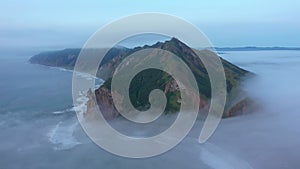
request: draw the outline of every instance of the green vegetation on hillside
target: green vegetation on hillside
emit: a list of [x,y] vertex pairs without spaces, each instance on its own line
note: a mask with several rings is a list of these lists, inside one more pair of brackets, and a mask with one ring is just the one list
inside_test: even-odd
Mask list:
[[[146,45],[142,47],[137,47],[133,49],[123,48],[112,48],[104,58],[98,71],[97,76],[105,80],[105,84],[100,87],[110,90],[111,86],[111,78],[114,72],[123,59],[135,52],[144,49],[153,48],[157,48],[169,51],[176,55],[185,62],[192,72],[197,82],[201,98],[207,100],[211,97],[211,86],[209,77],[205,67],[199,58],[192,49],[177,39],[173,37],[171,40],[164,42],[159,42],[151,46]],[[150,107],[149,98],[148,99],[150,92],[154,89],[160,89],[166,93],[167,101],[166,112],[175,112],[179,110],[180,106],[180,93],[177,84],[170,75],[162,71],[154,69],[148,69],[137,74],[131,81],[129,90],[131,102],[138,110],[146,110]],[[46,52],[33,56],[30,60],[31,63],[44,64],[42,65],[61,67],[69,69],[73,68],[79,53],[81,49],[67,49],[60,51]],[[233,89],[238,87],[241,80],[249,72],[238,67],[221,58],[221,61],[223,65],[226,76],[227,92],[230,93]],[[211,51],[207,50],[199,51],[203,57],[210,57]]]

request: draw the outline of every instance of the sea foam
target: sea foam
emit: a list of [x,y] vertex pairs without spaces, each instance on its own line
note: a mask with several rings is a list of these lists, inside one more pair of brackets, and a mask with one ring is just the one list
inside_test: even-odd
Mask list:
[[75,130],[78,125],[78,122],[76,121],[69,124],[69,122],[63,122],[61,121],[51,129],[47,135],[49,139],[50,142],[55,145],[54,148],[56,150],[65,150],[70,149],[76,146],[77,145],[81,144],[73,135],[73,134]]

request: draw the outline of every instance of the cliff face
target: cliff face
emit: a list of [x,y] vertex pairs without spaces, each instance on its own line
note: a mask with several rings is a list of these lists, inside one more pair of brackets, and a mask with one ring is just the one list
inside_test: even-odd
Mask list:
[[[110,90],[104,87],[100,87],[100,88],[96,90],[95,94],[96,98],[93,98],[91,94],[90,97],[90,101],[88,107],[91,110],[88,110],[86,114],[88,114],[93,111],[93,107],[98,105],[101,112],[106,119],[112,119],[119,116],[119,112],[115,108]],[[249,113],[253,110],[255,106],[255,102],[251,99],[245,96],[245,97],[238,102],[237,102],[233,104],[229,107],[225,108],[223,115],[223,118],[226,118],[240,115]],[[204,117],[207,115],[210,107],[210,102],[209,100],[202,97],[201,97],[199,105],[199,113]],[[167,88],[165,88],[165,93],[170,89],[171,92],[174,89]],[[98,103],[96,104],[91,104],[93,103]],[[179,99],[175,101],[179,101]]]
[[[114,105],[111,93],[111,91],[105,87],[101,87],[95,91],[95,93],[96,99],[90,92],[89,97],[89,101],[88,105],[87,116],[93,112],[96,105],[97,106],[98,106],[101,111],[101,112],[106,119],[111,119],[115,118],[119,116],[119,112],[116,109]],[[249,98],[245,96],[243,98],[238,101],[234,102],[232,102],[230,106],[229,104],[229,100],[223,114],[223,118],[226,118],[239,115],[246,114],[252,111],[255,106],[255,102]],[[202,117],[205,117],[208,113],[210,106],[210,100],[202,97],[200,98],[199,109],[199,113],[201,113]],[[168,92],[173,92],[178,91],[178,87],[173,80],[166,84],[166,86],[164,90],[165,94]],[[180,102],[180,98],[176,99],[177,104],[178,103]]]

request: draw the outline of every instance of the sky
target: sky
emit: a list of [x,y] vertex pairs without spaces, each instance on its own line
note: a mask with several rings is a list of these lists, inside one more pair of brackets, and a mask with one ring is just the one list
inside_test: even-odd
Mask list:
[[233,0],[192,0],[188,1],[178,0],[130,0],[126,1],[114,0],[107,1],[97,0],[76,1],[46,0],[42,1],[38,0],[28,0],[24,1],[16,0],[0,0],[0,50],[21,49],[37,49],[41,50],[50,49],[76,47],[81,47],[88,38],[91,35],[102,26],[112,21],[128,15],[144,12],[160,12],[174,15],[182,18],[195,25],[206,34],[214,46],[221,47],[256,46],[275,46],[296,47],[300,46],[300,0],[245,0],[241,1]]

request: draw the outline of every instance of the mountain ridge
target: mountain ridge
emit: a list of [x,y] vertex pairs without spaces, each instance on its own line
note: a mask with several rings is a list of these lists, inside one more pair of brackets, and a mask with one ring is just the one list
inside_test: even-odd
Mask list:
[[[202,62],[193,50],[176,38],[173,38],[164,42],[158,42],[152,45],[145,45],[141,47],[136,47],[132,49],[126,48],[111,48],[100,65],[97,76],[105,80],[105,83],[95,91],[96,98],[93,98],[90,94],[90,105],[99,105],[99,108],[106,112],[106,117],[114,117],[119,115],[113,104],[110,88],[111,78],[113,73],[124,58],[133,53],[140,50],[150,48],[159,48],[173,53],[182,59],[189,67],[192,71],[196,79],[200,93],[199,92],[201,98],[200,109],[208,111],[210,102],[209,100],[211,91],[208,74]],[[139,76],[136,76],[131,85],[131,95],[130,97],[133,105],[140,110],[147,110],[149,107],[148,95],[151,90],[158,88],[164,91],[168,99],[166,110],[168,112],[177,112],[180,105],[180,94],[177,83],[169,76],[161,72],[154,70],[150,70]],[[43,53],[33,56],[30,60],[31,63],[42,64],[49,66],[63,67],[69,69],[73,67],[80,51],[79,49],[74,49],[72,52],[66,49],[61,52],[57,51],[52,53]],[[226,77],[227,89],[229,94],[228,98],[235,98],[235,96],[230,96],[232,91],[236,90],[236,97],[241,97],[242,90],[239,88],[240,82],[246,75],[251,75],[251,73],[232,64],[224,59],[220,58],[224,67]],[[237,101],[237,103],[231,103],[227,102],[227,106],[223,116],[228,117],[245,113],[245,109],[249,102],[249,98],[245,97]],[[204,50],[200,53],[209,58],[210,50]],[[91,99],[95,99],[96,103],[92,103]],[[153,83],[148,83],[152,81],[156,81]]]

